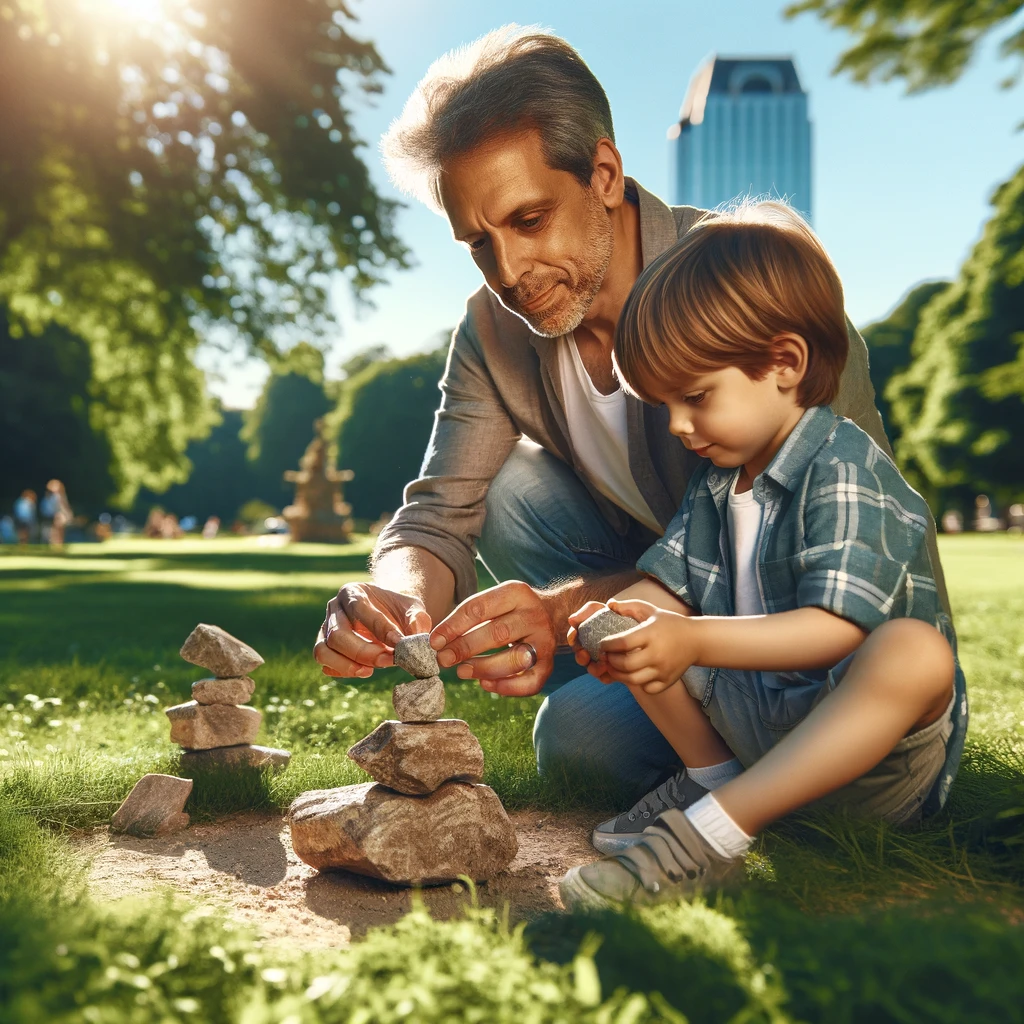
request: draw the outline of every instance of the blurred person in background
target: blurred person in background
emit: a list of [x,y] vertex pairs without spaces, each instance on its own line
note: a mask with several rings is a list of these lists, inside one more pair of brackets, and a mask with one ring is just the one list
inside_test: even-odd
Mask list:
[[25,489],[14,503],[13,512],[15,527],[19,543],[24,544],[33,543],[37,538],[38,527],[37,516],[37,494],[30,489]]
[[43,526],[42,539],[53,547],[61,547],[64,543],[65,530],[73,518],[73,513],[67,498],[65,487],[62,482],[52,478],[47,484],[46,491],[39,505],[40,518]]

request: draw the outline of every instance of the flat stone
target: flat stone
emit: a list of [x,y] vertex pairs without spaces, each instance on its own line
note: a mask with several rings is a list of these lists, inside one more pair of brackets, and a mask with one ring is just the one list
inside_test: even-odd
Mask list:
[[392,703],[399,720],[405,722],[431,722],[439,720],[445,709],[445,692],[443,683],[439,677],[433,676],[428,678],[416,680],[395,686],[392,695]]
[[601,659],[602,655],[599,645],[602,640],[610,636],[621,633],[638,625],[636,620],[606,608],[597,612],[578,626],[577,631],[579,643],[595,661]]
[[466,722],[454,719],[426,723],[409,723],[386,721],[348,750],[348,756],[379,783],[407,795],[424,795],[434,792],[446,781],[453,780],[477,783],[483,780],[484,756],[479,740],[474,736]]
[[110,827],[112,832],[129,834],[140,837],[148,837],[168,834],[187,827],[189,823],[189,815],[183,812],[184,805],[193,788],[193,780],[162,774],[147,774],[140,779],[112,817]]
[[242,677],[264,664],[263,658],[251,647],[218,626],[200,623],[188,637],[180,650],[180,655],[184,660],[207,669],[215,676],[223,678]]
[[301,794],[288,810],[293,850],[303,861],[319,870],[342,869],[401,885],[428,885],[452,882],[462,874],[480,882],[491,878],[507,867],[519,850],[514,828],[495,792],[488,786],[449,781],[428,796],[408,796],[372,782]]
[[286,750],[248,744],[199,750],[186,750],[181,756],[180,762],[182,769],[189,768],[207,769],[211,768],[248,769],[258,769],[270,767],[276,770],[284,769],[290,761],[291,753]]
[[235,705],[248,703],[254,693],[255,683],[250,677],[211,678],[199,680],[192,684],[192,697],[200,704],[207,705],[222,704]]
[[428,678],[438,675],[439,669],[435,651],[431,647],[429,641],[430,633],[421,633],[403,637],[397,641],[394,650],[394,658],[395,664],[416,678]]
[[171,722],[171,741],[187,749],[198,750],[251,743],[258,732],[262,719],[262,713],[252,707],[228,705],[204,705],[191,701],[169,708],[165,712]]

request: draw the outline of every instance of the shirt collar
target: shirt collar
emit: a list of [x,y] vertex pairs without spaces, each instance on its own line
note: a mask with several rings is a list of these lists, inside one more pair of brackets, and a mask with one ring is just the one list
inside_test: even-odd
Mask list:
[[839,419],[830,407],[816,406],[806,410],[799,421],[763,473],[789,491],[795,490],[804,476],[810,463],[833,432]]
[[635,190],[639,208],[642,262],[645,267],[678,241],[678,231],[675,218],[671,208],[657,196],[644,188],[632,178],[626,176],[626,184]]

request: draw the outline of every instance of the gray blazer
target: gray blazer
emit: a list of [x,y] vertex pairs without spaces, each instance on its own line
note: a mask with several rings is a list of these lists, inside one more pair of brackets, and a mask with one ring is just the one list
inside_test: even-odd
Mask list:
[[[469,298],[465,315],[454,333],[441,386],[442,397],[419,477],[405,488],[404,503],[378,538],[374,557],[398,547],[421,546],[442,560],[454,572],[457,602],[476,592],[475,545],[483,527],[487,489],[519,438],[526,436],[574,468],[615,530],[625,534],[630,517],[590,485],[574,450],[566,423],[556,347],[561,341],[538,337],[484,286]],[[638,488],[664,530],[677,510],[698,459],[669,432],[667,408],[650,406],[627,395],[629,463]],[[891,455],[868,373],[868,356],[864,340],[850,323],[850,349],[834,411],[853,420]],[[694,207],[670,207],[628,178],[638,194],[643,263],[645,267],[689,230],[706,212]],[[929,542],[942,602],[949,609],[931,527]]]

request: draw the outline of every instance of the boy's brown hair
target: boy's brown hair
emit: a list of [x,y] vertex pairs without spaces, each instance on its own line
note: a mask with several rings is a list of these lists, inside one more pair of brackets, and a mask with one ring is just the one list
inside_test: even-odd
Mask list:
[[835,398],[849,349],[841,282],[829,256],[806,222],[792,209],[781,202],[746,202],[732,210],[710,214],[643,271],[626,300],[615,335],[614,354],[617,373],[626,389],[652,404],[679,380],[734,366],[755,380],[762,379],[776,362],[773,340],[786,333],[803,336],[808,348],[808,367],[797,393],[800,406],[828,405]]

